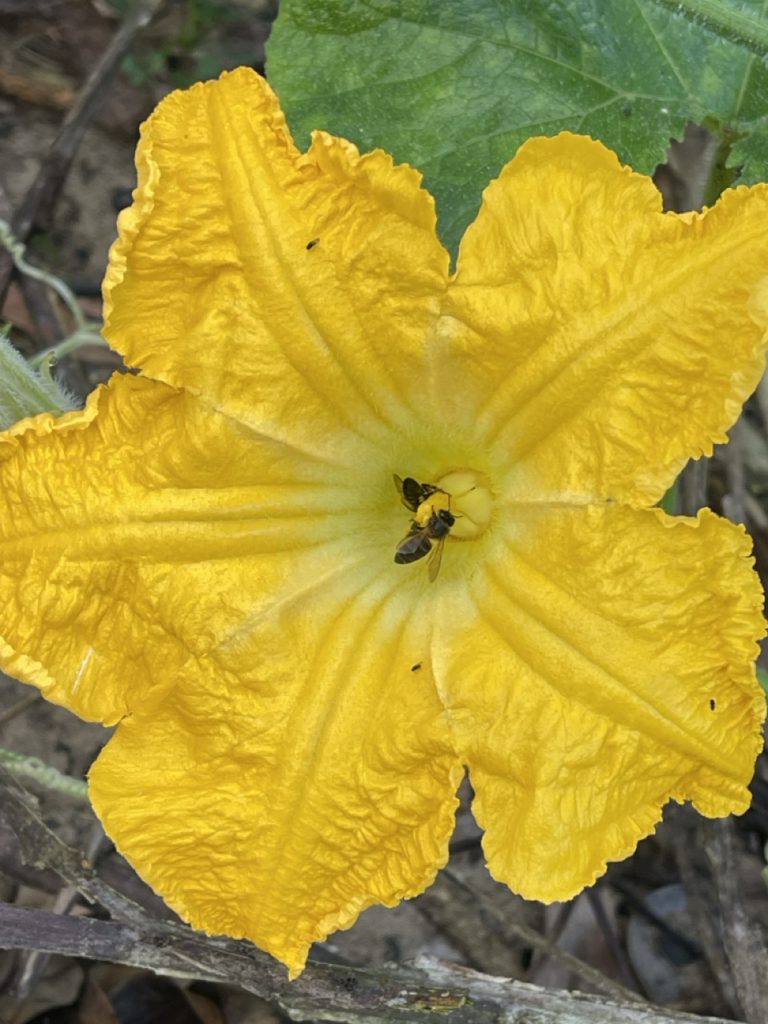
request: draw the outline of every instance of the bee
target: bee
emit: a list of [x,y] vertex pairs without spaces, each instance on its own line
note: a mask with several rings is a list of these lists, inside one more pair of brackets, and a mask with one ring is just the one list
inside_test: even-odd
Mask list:
[[442,490],[434,485],[420,483],[411,477],[401,478],[394,473],[393,478],[396,488],[400,494],[403,505],[415,514],[421,504],[432,495]]
[[434,581],[438,574],[442,558],[442,553],[445,540],[455,522],[455,517],[448,509],[441,509],[432,512],[429,520],[423,527],[414,521],[408,533],[397,546],[394,559],[396,563],[403,564],[416,561],[429,554],[428,567],[428,574],[430,581]]
[[[457,519],[449,509],[432,509],[429,519],[423,525],[413,519],[409,531],[397,546],[394,561],[400,565],[416,561],[428,555],[428,574],[430,581],[436,580],[440,567],[445,539]],[[421,505],[437,492],[443,493],[440,488],[430,484],[423,484],[410,477],[403,479],[395,475],[394,480],[404,505],[412,512],[417,513]]]

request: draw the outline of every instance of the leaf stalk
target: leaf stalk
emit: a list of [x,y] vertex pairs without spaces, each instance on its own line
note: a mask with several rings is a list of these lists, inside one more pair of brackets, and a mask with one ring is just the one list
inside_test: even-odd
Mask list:
[[652,0],[658,5],[664,7],[723,38],[740,45],[764,58],[768,56],[768,22],[753,17],[724,3],[720,0]]

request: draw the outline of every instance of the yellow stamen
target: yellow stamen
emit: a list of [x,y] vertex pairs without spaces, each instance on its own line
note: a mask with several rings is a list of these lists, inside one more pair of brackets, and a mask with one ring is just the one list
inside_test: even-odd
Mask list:
[[[446,494],[438,492],[431,496],[423,505],[430,504],[436,508],[447,507],[456,517],[456,524],[452,527],[450,536],[455,539],[474,539],[484,532],[490,522],[493,510],[493,494],[488,480],[485,475],[472,470],[463,469],[450,472],[435,484]],[[445,504],[437,500],[441,498],[446,499]],[[422,505],[417,516],[421,513]]]

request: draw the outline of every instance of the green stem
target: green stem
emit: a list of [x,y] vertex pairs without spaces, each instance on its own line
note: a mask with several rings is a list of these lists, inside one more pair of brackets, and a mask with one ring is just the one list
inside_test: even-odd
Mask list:
[[96,327],[85,327],[77,329],[74,333],[62,341],[30,358],[28,362],[34,368],[43,371],[53,363],[57,362],[63,357],[83,346],[88,344],[108,347],[107,343]]
[[727,166],[734,143],[739,139],[735,134],[718,126],[711,127],[705,122],[706,128],[707,126],[718,141],[702,203],[702,207],[711,207],[727,188],[731,187],[738,176],[737,168]]
[[0,429],[4,430],[24,418],[48,411],[59,413],[76,408],[73,398],[53,380],[50,372],[36,372],[12,345],[0,329]]
[[15,775],[24,776],[32,779],[50,790],[57,791],[79,800],[88,802],[87,782],[69,776],[61,772],[37,758],[24,755],[0,747],[0,763]]
[[713,32],[721,37],[741,45],[762,57],[768,56],[768,21],[757,19],[724,3],[720,0],[653,0],[658,4]]
[[87,327],[86,322],[75,296],[65,283],[53,275],[28,263],[25,258],[25,246],[14,237],[10,225],[4,220],[0,219],[0,241],[10,254],[16,268],[27,276],[44,283],[55,290],[69,310],[78,331]]

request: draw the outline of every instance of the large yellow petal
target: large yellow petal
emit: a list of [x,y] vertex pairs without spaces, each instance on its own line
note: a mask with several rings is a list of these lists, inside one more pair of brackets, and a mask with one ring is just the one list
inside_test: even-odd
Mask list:
[[368,487],[364,468],[351,476],[343,446],[330,440],[325,461],[263,436],[202,405],[194,396],[144,378],[116,375],[108,386],[93,394],[87,409],[56,420],[48,414],[22,424],[3,439],[0,502],[0,601],[3,609],[0,652],[3,667],[18,678],[39,685],[50,699],[63,703],[81,715],[111,723],[140,706],[146,712],[160,700],[182,668],[267,606],[327,574],[353,570],[371,574],[389,562],[397,536],[390,521],[368,502],[387,498],[395,516],[396,498],[390,479]]
[[198,927],[250,937],[299,971],[312,941],[352,922],[363,907],[375,902],[392,903],[423,890],[445,860],[461,773],[428,664],[431,604],[437,598],[423,565],[402,567],[393,562],[394,546],[409,521],[393,485],[388,459],[409,459],[408,441],[393,436],[389,452],[351,474],[344,447],[329,437],[325,460],[296,450],[208,408],[191,394],[145,378],[119,375],[92,397],[88,410],[55,421],[50,415],[28,421],[2,440],[3,489],[0,493],[0,599],[3,605],[2,666],[84,716],[122,723],[92,773],[93,800],[114,840],[156,889]]
[[306,155],[296,150],[274,94],[264,80],[245,67],[166,98],[144,126],[137,156],[139,179],[134,205],[122,215],[105,282],[106,338],[147,374],[203,396],[237,419],[314,449],[330,428],[380,440],[387,424],[409,422],[409,399],[417,400],[423,371],[423,341],[436,318],[448,274],[448,256],[437,240],[433,199],[420,188],[420,175],[409,166],[396,166],[382,150],[361,156],[351,143],[317,132]]
[[501,448],[515,466],[514,488],[516,495],[545,501],[609,497],[641,505],[656,502],[688,458],[711,452],[713,442],[722,440],[763,370],[768,316],[768,185],[731,190],[706,214],[662,214],[660,196],[650,180],[620,165],[614,154],[589,138],[567,135],[528,141],[485,192],[481,211],[464,238],[443,324],[469,391],[478,404],[476,423],[487,444]]
[[445,589],[433,651],[435,671],[461,755],[466,759],[476,793],[475,814],[486,831],[485,850],[492,873],[524,896],[547,901],[568,898],[593,881],[608,861],[624,858],[653,828],[667,799],[689,800],[710,817],[744,811],[749,802],[748,786],[762,741],[764,699],[754,677],[755,640],[764,632],[761,589],[750,566],[749,541],[743,530],[704,511],[698,519],[670,519],[661,513],[618,507],[518,507],[497,557],[466,589]]
[[139,872],[192,924],[207,931],[247,936],[287,964],[294,974],[302,969],[310,943],[348,925],[371,903],[391,905],[424,889],[448,858],[448,840],[454,826],[455,791],[464,770],[451,748],[448,728],[426,662],[428,618],[417,618],[386,570],[365,587],[344,573],[324,582],[306,577],[304,593],[238,632],[184,671],[167,700],[150,718],[141,712],[124,721],[91,771],[91,796],[110,836]]

